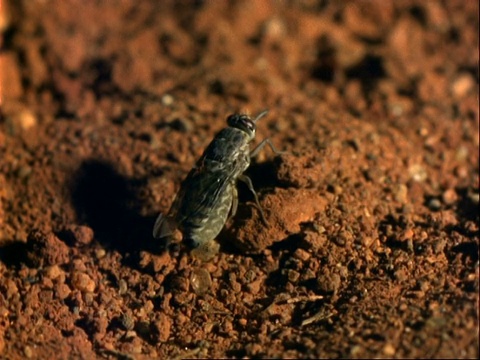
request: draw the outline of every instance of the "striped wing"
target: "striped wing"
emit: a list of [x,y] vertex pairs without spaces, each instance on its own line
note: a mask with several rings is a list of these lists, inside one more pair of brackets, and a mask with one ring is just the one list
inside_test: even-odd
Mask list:
[[223,163],[206,159],[199,161],[202,165],[192,169],[182,184],[167,216],[160,214],[156,221],[153,232],[154,238],[162,238],[171,235],[176,228],[181,226],[188,219],[201,219],[207,217],[210,211],[215,205],[233,179],[233,163]]

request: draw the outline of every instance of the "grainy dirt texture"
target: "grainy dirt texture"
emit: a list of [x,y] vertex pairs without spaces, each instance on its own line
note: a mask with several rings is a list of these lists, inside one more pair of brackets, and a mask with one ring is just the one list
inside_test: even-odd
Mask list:
[[[478,1],[370,1],[96,1],[2,1],[0,15],[1,49],[0,192],[0,357],[4,359],[108,359],[285,357],[294,358],[341,357],[406,357],[461,358],[478,357],[479,221]],[[253,146],[266,137],[289,154],[276,155],[266,147],[248,169],[270,225],[264,226],[247,186],[239,183],[240,205],[236,216],[228,221],[218,239],[222,251],[209,263],[200,263],[181,245],[166,251],[150,235],[156,215],[167,212],[183,179],[216,133],[226,125],[225,118],[237,110],[256,115],[265,108],[271,111],[260,121]]]

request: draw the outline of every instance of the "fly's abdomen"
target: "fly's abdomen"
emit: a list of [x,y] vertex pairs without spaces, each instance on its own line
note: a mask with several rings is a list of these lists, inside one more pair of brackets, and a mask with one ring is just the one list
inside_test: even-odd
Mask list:
[[205,243],[209,242],[215,239],[222,229],[226,222],[232,204],[233,184],[225,187],[222,193],[218,196],[217,201],[200,213],[189,217],[182,223],[182,231],[186,240],[187,238],[195,248]]

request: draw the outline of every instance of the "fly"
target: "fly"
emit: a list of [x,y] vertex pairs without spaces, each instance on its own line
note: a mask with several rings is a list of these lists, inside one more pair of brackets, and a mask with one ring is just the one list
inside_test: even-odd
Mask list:
[[223,228],[229,215],[234,217],[238,205],[237,180],[243,181],[253,194],[263,222],[266,223],[265,216],[250,178],[243,173],[249,167],[251,158],[257,155],[267,143],[276,154],[280,154],[267,137],[257,147],[250,151],[249,143],[254,139],[256,130],[256,122],[267,114],[267,109],[253,119],[249,116],[244,114],[234,114],[227,117],[227,127],[220,131],[213,139],[181,185],[180,189],[167,215],[159,214],[153,229],[153,238],[169,238],[177,228],[182,232],[184,241],[193,249],[192,254],[205,261],[210,260],[219,250],[219,244],[214,240]]

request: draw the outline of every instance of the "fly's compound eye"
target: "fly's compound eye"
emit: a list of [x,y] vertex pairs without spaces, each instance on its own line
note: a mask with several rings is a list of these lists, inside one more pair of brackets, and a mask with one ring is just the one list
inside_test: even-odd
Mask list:
[[227,123],[230,127],[237,128],[244,131],[250,135],[250,136],[254,136],[256,128],[256,126],[254,122],[249,116],[242,114],[232,114],[234,115],[230,115],[227,119]]

